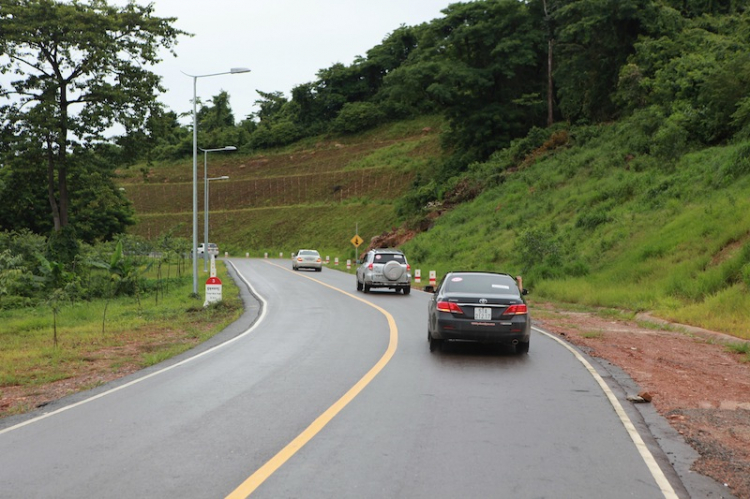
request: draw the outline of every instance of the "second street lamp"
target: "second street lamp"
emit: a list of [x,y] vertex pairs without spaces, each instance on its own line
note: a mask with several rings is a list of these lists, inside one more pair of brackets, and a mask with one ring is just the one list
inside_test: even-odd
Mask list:
[[226,146],[222,148],[212,149],[199,149],[204,152],[204,272],[208,272],[208,228],[209,220],[208,216],[209,210],[209,181],[212,180],[228,179],[228,176],[224,176],[210,179],[208,178],[207,163],[207,154],[210,152],[231,151],[235,151],[238,149],[234,146]]
[[208,237],[209,215],[209,182],[216,180],[228,180],[230,176],[223,176],[212,178],[206,178],[205,189],[205,199],[204,210],[205,214],[204,229],[204,272],[208,272]]
[[231,68],[230,71],[203,75],[192,75],[182,72],[193,79],[193,240],[192,244],[193,278],[193,295],[198,297],[198,275],[197,252],[198,229],[197,214],[197,138],[197,79],[203,77],[207,77],[228,74],[234,74],[251,72],[249,68]]

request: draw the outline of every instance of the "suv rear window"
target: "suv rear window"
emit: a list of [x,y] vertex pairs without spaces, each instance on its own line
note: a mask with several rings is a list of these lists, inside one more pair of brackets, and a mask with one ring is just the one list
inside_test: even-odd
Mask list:
[[394,260],[400,263],[404,264],[406,261],[404,254],[396,254],[380,253],[374,255],[373,263],[386,263]]

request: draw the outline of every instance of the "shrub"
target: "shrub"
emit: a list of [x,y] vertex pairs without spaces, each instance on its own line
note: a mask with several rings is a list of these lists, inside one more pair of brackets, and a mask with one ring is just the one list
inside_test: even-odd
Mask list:
[[746,175],[750,174],[750,143],[745,143],[738,147],[730,160],[721,167],[719,176],[722,184],[727,185],[733,181],[738,179]]
[[688,132],[681,123],[679,116],[675,117],[673,116],[666,121],[651,138],[652,141],[650,149],[651,153],[661,159],[665,164],[670,165],[675,163],[687,151],[688,137]]
[[584,213],[577,218],[575,225],[576,227],[588,230],[592,230],[602,224],[610,222],[612,219],[608,214],[601,210],[596,210],[598,211]]
[[251,147],[257,149],[270,148],[277,147],[289,144],[302,137],[303,133],[299,126],[290,120],[280,120],[269,125],[261,124],[251,136],[249,142]]
[[360,132],[374,127],[382,122],[385,117],[385,113],[381,111],[377,105],[369,102],[353,102],[345,104],[331,124],[331,128],[333,132],[344,134],[348,134]]
[[520,263],[523,267],[524,272],[545,262],[545,260],[557,260],[559,256],[559,250],[558,245],[552,234],[542,229],[530,229],[521,234],[516,241],[515,246],[515,250],[519,257]]

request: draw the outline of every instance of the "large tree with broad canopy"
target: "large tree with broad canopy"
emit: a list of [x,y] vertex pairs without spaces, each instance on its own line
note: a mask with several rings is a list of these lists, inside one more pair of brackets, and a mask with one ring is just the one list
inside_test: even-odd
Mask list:
[[117,124],[129,131],[142,129],[149,115],[157,107],[156,97],[163,89],[158,76],[147,69],[160,61],[160,50],[165,49],[174,55],[172,48],[178,36],[187,34],[171,26],[176,18],[160,18],[153,16],[153,3],[142,7],[131,1],[123,7],[110,5],[104,0],[66,2],[50,0],[2,0],[0,8],[0,71],[6,75],[0,91],[0,118],[5,138],[12,142],[3,144],[5,163],[27,156],[46,172],[47,191],[54,231],[59,232],[71,223],[70,177],[71,155],[106,141],[105,134]]

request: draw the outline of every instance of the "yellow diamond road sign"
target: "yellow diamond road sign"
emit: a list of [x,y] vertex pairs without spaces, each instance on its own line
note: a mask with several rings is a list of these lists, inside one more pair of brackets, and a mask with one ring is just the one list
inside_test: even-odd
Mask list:
[[359,235],[355,235],[351,240],[351,242],[355,247],[359,247],[362,244],[363,240]]

